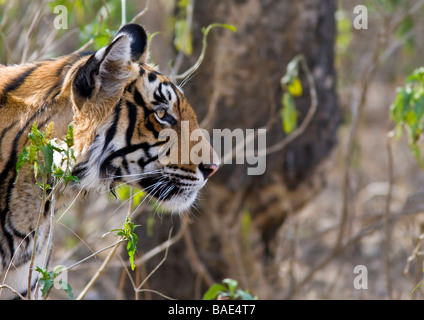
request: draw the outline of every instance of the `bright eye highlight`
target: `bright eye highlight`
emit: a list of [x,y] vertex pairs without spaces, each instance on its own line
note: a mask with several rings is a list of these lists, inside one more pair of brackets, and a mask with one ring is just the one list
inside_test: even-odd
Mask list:
[[163,110],[160,110],[156,111],[156,114],[159,119],[161,119],[165,117],[166,113],[166,111],[162,109]]

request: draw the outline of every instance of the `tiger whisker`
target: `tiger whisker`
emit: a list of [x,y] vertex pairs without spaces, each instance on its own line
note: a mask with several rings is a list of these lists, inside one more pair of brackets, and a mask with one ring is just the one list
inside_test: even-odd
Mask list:
[[118,185],[103,192],[106,193],[111,192],[116,189],[122,186],[123,185],[132,183],[132,182],[140,180],[140,177],[136,178],[138,179],[134,179],[127,181],[119,183]]
[[103,178],[101,179],[105,180],[113,178],[122,178],[131,177],[140,176],[151,175],[156,174],[162,172],[162,170],[158,169],[157,170],[153,170],[148,172],[138,173],[131,174],[125,175],[114,175],[108,174],[108,176],[107,178]]
[[130,197],[121,203],[110,215],[113,215],[115,213],[123,206],[129,201],[131,200],[137,195],[142,192],[143,192],[147,191],[148,192],[147,190],[153,187],[154,185],[150,186],[149,186],[141,190],[140,190]]

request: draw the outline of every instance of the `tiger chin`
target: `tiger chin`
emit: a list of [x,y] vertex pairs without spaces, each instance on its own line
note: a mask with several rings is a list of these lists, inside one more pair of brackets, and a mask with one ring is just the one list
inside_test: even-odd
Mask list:
[[[35,121],[41,131],[51,122],[55,123],[52,137],[61,139],[66,135],[68,125],[73,122],[74,132],[74,149],[77,161],[71,172],[81,181],[69,185],[67,197],[72,197],[81,191],[92,193],[109,191],[119,183],[126,183],[141,189],[150,196],[156,198],[160,206],[172,212],[182,213],[194,203],[198,192],[219,167],[219,161],[216,153],[204,137],[196,141],[179,139],[172,150],[165,150],[169,141],[160,138],[162,130],[174,130],[180,139],[182,132],[181,123],[185,122],[191,131],[199,129],[196,115],[184,95],[183,91],[148,62],[148,41],[144,28],[133,23],[123,27],[109,45],[95,52],[78,52],[62,57],[24,65],[4,66],[0,69],[0,279],[25,297],[28,286],[28,263],[32,253],[34,231],[41,202],[33,192],[25,172],[17,175],[15,170],[18,154],[28,142],[28,132]],[[177,153],[177,159],[185,158],[181,150],[189,151],[195,147],[202,150],[201,161],[182,161],[167,164],[161,161],[161,154]],[[46,208],[37,242],[38,248],[46,246],[49,231]],[[0,299],[17,297],[12,292],[0,288]],[[36,261],[40,261],[43,252],[41,248],[36,254]],[[34,288],[37,280],[34,274],[31,282]],[[188,149],[180,147],[184,143]]]

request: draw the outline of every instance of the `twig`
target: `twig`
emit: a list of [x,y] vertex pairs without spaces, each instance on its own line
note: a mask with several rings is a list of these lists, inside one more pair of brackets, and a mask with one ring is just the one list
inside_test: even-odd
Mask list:
[[199,275],[205,282],[209,287],[213,285],[214,283],[213,277],[211,276],[206,267],[201,261],[198,256],[192,239],[190,230],[191,229],[187,228],[184,233],[184,238],[187,250],[188,250],[189,260],[195,270]]
[[301,65],[305,72],[307,79],[309,87],[309,91],[311,100],[311,105],[305,118],[300,126],[289,135],[285,137],[282,141],[266,149],[266,155],[274,153],[283,149],[291,142],[303,133],[306,129],[310,123],[317,110],[318,106],[318,101],[317,92],[314,79],[306,61],[304,56],[300,55],[299,57]]
[[[128,269],[126,264],[121,257],[119,257],[120,261],[123,266],[123,268],[127,275],[132,285],[134,290],[137,294],[141,292],[148,292],[155,293],[165,298],[170,300],[174,300],[174,299],[159,292],[155,290],[149,289],[141,289],[148,280],[159,268],[166,260],[168,255],[169,247],[171,246],[167,246],[165,250],[165,253],[163,259],[156,266],[145,278],[138,287],[136,285]],[[173,229],[173,227],[172,226],[169,232],[168,240],[170,242]]]
[[26,300],[26,298],[20,294],[20,293],[10,286],[6,284],[2,284],[1,286],[0,284],[0,289],[4,289],[2,288],[8,289],[18,296],[20,299],[25,300]]
[[[24,244],[26,240],[34,231],[32,230],[21,240],[16,249],[12,257],[11,258],[7,268],[5,272],[4,271],[4,276],[2,280],[3,285],[6,280],[9,272],[12,267],[14,266],[13,261],[13,260],[19,251],[19,248]],[[1,286],[0,288],[0,297],[3,290]]]
[[387,42],[389,35],[387,31],[389,28],[384,26],[377,36],[378,40],[374,49],[372,58],[366,68],[361,80],[360,97],[358,102],[352,104],[352,122],[347,142],[346,153],[344,164],[343,184],[342,209],[339,226],[339,231],[332,250],[324,259],[305,276],[303,280],[299,282],[294,289],[289,292],[289,297],[297,293],[300,289],[302,287],[312,279],[316,272],[326,266],[334,257],[339,255],[345,247],[343,244],[343,239],[345,235],[345,231],[349,220],[349,206],[351,199],[349,190],[350,188],[350,171],[354,150],[354,144],[356,139],[356,135],[359,123],[365,104],[367,98],[368,88],[371,81],[375,76],[380,60],[380,50]]
[[[43,263],[42,270],[46,270],[49,258],[50,258],[52,250],[52,243],[54,227],[54,221],[55,207],[56,201],[55,194],[53,194],[51,199],[50,208],[49,229],[48,242],[47,240],[46,250]],[[37,282],[35,292],[37,295],[38,291],[39,282]]]
[[138,20],[141,17],[149,10],[150,0],[146,0],[146,3],[144,9],[141,11],[135,16],[134,17],[130,22],[131,23],[135,23],[137,19]]
[[[185,219],[183,222],[181,228],[175,236],[171,238],[159,245],[149,251],[145,254],[134,261],[134,264],[137,265],[144,263],[152,258],[169,247],[171,246],[182,238],[187,227],[188,223]],[[131,265],[128,262],[127,265]]]
[[183,37],[184,41],[185,41],[184,45],[182,45],[179,51],[176,59],[170,74],[170,78],[173,79],[178,72],[181,66],[184,56],[184,52],[183,48],[185,44],[186,46],[189,39],[189,35],[191,31],[193,18],[193,0],[188,0],[187,4],[186,13],[186,24],[185,31]]
[[125,25],[126,23],[126,0],[121,0],[121,27]]
[[[143,286],[148,280],[159,268],[166,260],[168,255],[169,247],[170,246],[167,246],[165,252],[163,259],[159,262],[156,266],[146,277],[137,288],[134,289],[138,292],[142,292],[142,289],[141,289]],[[171,238],[172,232],[173,231],[173,227],[171,227],[169,233],[168,238],[168,242]]]
[[384,256],[385,264],[386,282],[386,286],[389,299],[393,300],[392,283],[390,273],[390,240],[391,238],[389,220],[389,216],[391,208],[391,203],[393,188],[393,158],[391,142],[394,135],[393,132],[389,132],[386,140],[386,144],[388,160],[388,175],[389,185],[388,192],[386,198],[385,210],[383,215],[384,233],[384,241],[385,249]]
[[[422,245],[424,238],[424,234],[423,229],[421,226],[420,234],[412,254],[407,258],[407,262],[403,272],[414,285],[416,284],[416,281],[410,276],[409,271],[411,263],[420,255],[420,249]],[[411,296],[418,288],[422,286],[423,281],[420,281],[411,292],[409,296]],[[420,291],[421,295],[423,294]]]
[[211,124],[213,119],[216,114],[216,112],[218,101],[220,94],[219,84],[218,86],[215,81],[214,83],[215,83],[213,92],[210,104],[206,115],[202,121],[199,126],[207,130],[210,128],[208,128]]
[[41,10],[39,10],[35,15],[29,28],[26,35],[25,45],[23,51],[21,60],[21,64],[25,63],[27,58],[27,54],[29,49],[30,43],[30,36],[33,30],[38,22],[41,15]]
[[[27,298],[31,300],[32,281],[33,267],[35,259],[38,239],[40,226],[41,224],[41,218],[43,215],[45,204],[49,201],[47,198],[46,188],[44,186],[43,188],[43,192],[41,205],[38,214],[37,220],[36,227],[34,231],[33,246],[31,256],[28,273],[28,279]],[[43,176],[43,185],[46,186],[47,179]]]
[[[106,268],[109,262],[113,256],[119,246],[119,244],[127,240],[123,239],[120,239],[120,240],[112,245],[101,250],[100,251],[95,253],[96,254],[100,252],[110,248],[113,247],[113,249],[111,250],[106,258],[100,267],[95,274],[76,299],[77,300],[81,300],[84,298],[88,291],[94,284]],[[69,269],[95,255],[93,254],[88,257],[82,260],[76,264],[72,265]]]
[[68,270],[73,268],[80,264],[97,255],[102,252],[107,250],[113,247],[115,247],[121,243],[126,241],[125,239],[121,239],[116,242],[108,246],[97,251],[92,253],[92,254],[77,262],[66,268]]
[[[318,101],[317,92],[314,79],[305,59],[303,55],[299,55],[299,60],[303,69],[304,69],[307,79],[309,87],[309,91],[311,99],[311,105],[304,120],[302,122],[300,126],[287,136],[281,141],[270,147],[266,148],[265,154],[263,155],[259,152],[258,156],[263,156],[272,154],[276,152],[281,151],[290,143],[294,140],[304,132],[311,122],[318,108]],[[257,137],[259,131],[258,131],[246,136],[246,139],[242,142],[236,145],[230,153],[224,155],[222,162],[223,164],[228,163],[229,160],[234,158],[242,150],[244,150],[245,146],[249,144],[251,141]],[[268,129],[272,124],[271,120],[266,127],[261,129]]]
[[206,29],[202,30],[203,32],[202,47],[201,52],[196,62],[188,69],[183,73],[181,74],[173,75],[171,72],[170,78],[173,82],[176,80],[184,79],[189,76],[193,73],[199,68],[203,61],[205,57],[208,44],[207,42],[207,38],[210,31],[214,28],[218,26],[223,26],[220,24],[210,24]]

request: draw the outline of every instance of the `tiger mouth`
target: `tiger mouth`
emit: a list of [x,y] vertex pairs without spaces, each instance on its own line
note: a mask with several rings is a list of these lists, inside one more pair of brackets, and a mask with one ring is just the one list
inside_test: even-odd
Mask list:
[[141,179],[137,182],[137,186],[154,198],[162,208],[172,211],[182,211],[189,208],[196,198],[199,188],[196,188],[193,184],[189,184],[171,179],[169,179],[162,175],[151,177],[146,177]]

